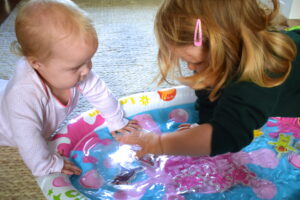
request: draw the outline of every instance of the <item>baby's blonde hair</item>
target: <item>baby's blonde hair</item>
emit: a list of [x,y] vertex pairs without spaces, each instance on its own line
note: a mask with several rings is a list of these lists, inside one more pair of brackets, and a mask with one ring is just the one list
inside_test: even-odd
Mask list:
[[69,36],[79,36],[88,41],[94,42],[97,41],[97,35],[92,23],[83,10],[80,9],[76,4],[69,0],[30,0],[23,5],[22,5],[17,15],[15,23],[15,29],[17,40],[12,46],[13,50],[18,52],[18,54],[28,57],[30,56],[41,59],[46,59],[50,57],[52,46],[59,40]]
[[270,26],[274,27],[273,22],[279,11],[279,4],[277,0],[272,0],[273,9],[265,9],[257,0],[164,0],[160,7],[155,20],[155,32],[159,46],[158,61],[161,76],[160,83],[167,80],[168,74],[174,74],[176,70],[180,71],[179,60],[169,49],[170,46],[178,47],[188,45],[193,45],[193,39],[196,20],[201,18],[204,39],[203,48],[209,52],[209,66],[200,72],[188,77],[177,77],[181,82],[195,89],[204,89],[210,88],[211,92],[209,97],[211,101],[217,98],[218,91],[231,81],[250,81],[262,87],[273,87],[281,84],[287,77],[291,69],[291,62],[294,58],[296,53],[296,48],[294,42],[287,36],[282,33],[275,31],[271,31]]

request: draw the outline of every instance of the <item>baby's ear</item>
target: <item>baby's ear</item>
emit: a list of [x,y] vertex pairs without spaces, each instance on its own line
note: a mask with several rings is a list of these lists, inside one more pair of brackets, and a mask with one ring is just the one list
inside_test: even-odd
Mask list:
[[27,57],[27,59],[32,68],[35,68],[33,69],[38,70],[41,66],[42,65],[40,61],[38,61],[35,57],[29,56],[31,57]]

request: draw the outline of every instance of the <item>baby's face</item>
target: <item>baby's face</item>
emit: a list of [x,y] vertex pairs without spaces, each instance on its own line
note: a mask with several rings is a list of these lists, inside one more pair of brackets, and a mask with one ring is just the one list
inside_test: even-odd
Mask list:
[[94,39],[87,41],[79,37],[71,36],[60,40],[54,45],[51,51],[51,55],[48,59],[41,63],[41,66],[37,70],[49,87],[53,90],[64,90],[69,89],[77,85],[78,83],[86,78],[92,67],[92,63],[91,59],[95,53],[98,47],[98,43],[97,39]]
[[186,45],[188,46],[176,47],[170,46],[170,49],[175,56],[186,62],[189,69],[193,71],[199,72],[205,68],[208,67],[209,63],[209,58],[208,51],[203,48],[202,46],[198,47],[191,45]]

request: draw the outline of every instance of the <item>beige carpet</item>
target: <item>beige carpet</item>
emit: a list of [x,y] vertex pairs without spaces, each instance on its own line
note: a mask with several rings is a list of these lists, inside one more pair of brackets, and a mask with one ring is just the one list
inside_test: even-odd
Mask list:
[[32,176],[30,171],[27,168],[23,162],[16,149],[9,147],[0,147],[0,200],[41,200],[45,199],[42,193],[35,180]]

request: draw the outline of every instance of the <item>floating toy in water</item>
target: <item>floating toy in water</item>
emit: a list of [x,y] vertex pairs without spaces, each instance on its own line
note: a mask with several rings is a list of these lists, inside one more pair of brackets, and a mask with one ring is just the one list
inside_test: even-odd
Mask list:
[[290,151],[295,151],[297,150],[293,147],[289,145],[292,143],[293,139],[293,137],[291,136],[280,133],[277,142],[268,142],[269,144],[274,145],[275,145],[275,149],[278,153],[278,157],[280,157],[282,153],[286,153]]
[[118,185],[123,184],[128,184],[131,178],[132,179],[134,177],[137,172],[143,170],[143,167],[135,167],[137,168],[130,169],[126,169],[122,170],[120,174],[116,176],[112,182],[112,184]]

